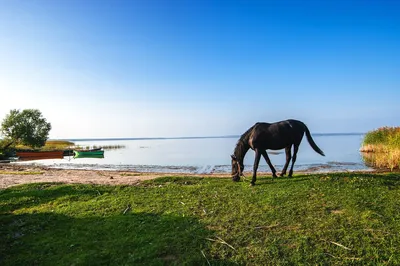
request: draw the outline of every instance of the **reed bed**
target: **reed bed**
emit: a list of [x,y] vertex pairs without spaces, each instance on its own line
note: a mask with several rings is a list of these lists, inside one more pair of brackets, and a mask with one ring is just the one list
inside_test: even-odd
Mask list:
[[55,140],[48,140],[47,142],[46,140],[45,146],[44,146],[39,149],[34,149],[31,147],[23,145],[18,145],[17,144],[16,149],[21,150],[32,150],[49,151],[60,150],[64,150],[70,147],[75,145],[74,143],[69,141]]
[[396,169],[400,169],[400,127],[382,127],[375,130],[369,132],[365,135],[362,146],[360,150],[363,154],[364,161],[369,165],[373,167],[381,168]]
[[42,149],[43,150],[63,150],[73,145],[75,143],[68,141],[52,140],[48,140],[45,145]]
[[93,148],[101,148],[105,150],[121,149],[126,148],[126,146],[124,145],[103,145],[101,146],[93,146]]
[[125,145],[100,145],[86,146],[82,146],[76,145],[78,146],[72,146],[71,149],[77,149],[84,150],[97,149],[99,148],[105,150],[122,149],[126,147]]

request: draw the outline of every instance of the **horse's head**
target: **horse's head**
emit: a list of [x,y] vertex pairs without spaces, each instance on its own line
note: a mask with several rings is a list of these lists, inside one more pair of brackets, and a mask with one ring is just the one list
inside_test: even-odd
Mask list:
[[243,176],[243,172],[244,166],[242,162],[241,164],[235,155],[231,155],[231,159],[232,170],[231,175],[232,173],[232,180],[237,182],[238,181],[240,180],[240,176]]

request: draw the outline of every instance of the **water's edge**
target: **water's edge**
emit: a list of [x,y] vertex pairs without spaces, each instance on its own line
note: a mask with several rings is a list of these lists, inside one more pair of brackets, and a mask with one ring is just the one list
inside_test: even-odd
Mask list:
[[[200,174],[231,173],[230,156],[239,136],[222,136],[220,137],[194,137],[172,138],[140,138],[96,139],[69,139],[77,144],[90,147],[101,145],[123,145],[124,148],[116,150],[105,150],[105,156],[101,159],[75,159],[67,156],[63,159],[17,162],[19,164],[33,164],[45,166],[50,168],[67,169],[130,171],[149,173],[173,173]],[[310,172],[369,171],[373,169],[366,166],[359,152],[360,144],[362,140],[363,133],[331,133],[329,134],[313,134],[317,143],[324,151],[326,156],[321,156],[315,153],[306,140],[302,142],[293,171]],[[269,151],[272,163],[276,162],[275,168],[280,173],[286,158],[284,151]],[[252,172],[253,167],[254,155],[250,152],[244,160],[245,172]],[[260,172],[271,172],[265,161],[261,161],[258,170]]]
[[[51,165],[46,165],[46,167],[56,169],[94,170],[125,171],[130,171],[142,173],[172,173],[195,174],[226,174],[231,172],[231,165],[215,165],[191,166],[156,165],[124,165],[102,164],[67,164],[69,163],[59,164],[56,163]],[[307,164],[295,166],[294,171],[315,173],[355,171],[375,171],[371,168],[364,165],[366,164],[357,163],[335,162],[330,162],[326,164]],[[260,165],[258,169],[259,172],[270,172],[269,166]],[[244,172],[252,172],[252,165],[245,165],[245,169]],[[31,162],[29,163],[18,163],[25,165],[42,165],[40,164]],[[275,167],[278,172],[282,169],[283,165],[275,165]]]

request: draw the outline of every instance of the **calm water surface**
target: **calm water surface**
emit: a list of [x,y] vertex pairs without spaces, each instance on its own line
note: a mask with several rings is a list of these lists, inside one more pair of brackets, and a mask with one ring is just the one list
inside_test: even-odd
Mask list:
[[[174,139],[152,139],[102,140],[96,140],[74,141],[76,145],[88,146],[122,145],[126,148],[105,150],[105,158],[99,159],[92,158],[76,159],[72,157],[65,157],[61,159],[40,160],[20,163],[29,164],[33,163],[58,168],[73,169],[132,170],[142,172],[203,173],[221,173],[230,172],[230,156],[233,152],[238,137],[224,137],[218,138]],[[329,171],[338,171],[371,170],[365,165],[359,152],[363,135],[313,135],[314,140],[327,156],[321,156],[312,150],[305,137],[301,143],[294,170],[316,171],[320,172]],[[271,160],[279,172],[285,162],[284,149],[277,154],[269,152]],[[255,153],[250,149],[245,158],[245,172],[251,172]],[[259,171],[271,172],[263,159],[260,162]]]

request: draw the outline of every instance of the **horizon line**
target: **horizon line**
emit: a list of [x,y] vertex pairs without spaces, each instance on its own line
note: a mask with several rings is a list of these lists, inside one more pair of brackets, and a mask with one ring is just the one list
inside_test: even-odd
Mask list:
[[[172,137],[106,137],[100,138],[102,137],[96,138],[49,138],[49,140],[70,141],[89,141],[95,140],[99,141],[114,140],[157,140],[180,139],[201,139],[224,138],[237,138],[241,136],[242,135],[221,135],[219,136],[194,136]],[[354,132],[350,132],[348,133],[313,133],[310,135],[317,136],[333,136],[354,135],[364,135],[365,133]]]

